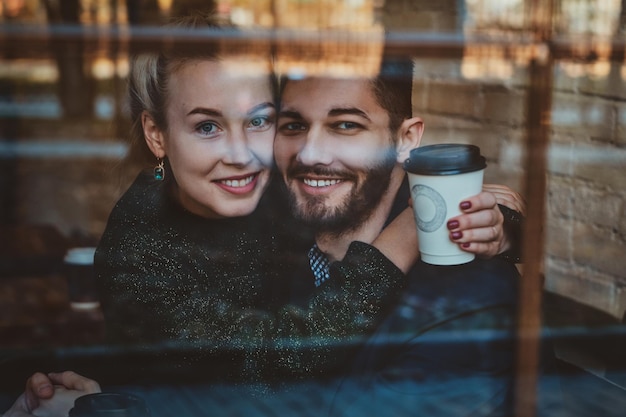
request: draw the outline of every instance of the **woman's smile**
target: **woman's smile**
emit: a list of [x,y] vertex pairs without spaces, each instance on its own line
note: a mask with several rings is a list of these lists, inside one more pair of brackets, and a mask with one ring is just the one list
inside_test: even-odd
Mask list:
[[214,183],[226,191],[235,194],[245,194],[253,191],[256,187],[258,180],[260,171],[255,173],[229,177],[216,180],[213,180]]

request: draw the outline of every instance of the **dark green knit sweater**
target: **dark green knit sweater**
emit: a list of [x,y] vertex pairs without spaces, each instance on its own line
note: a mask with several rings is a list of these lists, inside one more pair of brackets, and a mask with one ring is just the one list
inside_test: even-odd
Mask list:
[[[283,201],[276,201],[276,192],[267,192],[257,210],[248,217],[213,220],[202,218],[187,212],[166,193],[167,184],[153,179],[148,173],[141,173],[113,210],[95,256],[96,271],[109,340],[116,343],[151,344],[174,341],[195,345],[209,353],[228,348],[246,351],[248,365],[256,369],[279,367],[300,374],[322,371],[338,359],[329,358],[332,347],[350,338],[359,337],[371,330],[383,311],[397,295],[404,282],[403,274],[374,248],[363,243],[354,242],[344,261],[333,264],[330,280],[312,293],[307,308],[290,305],[280,287],[294,279],[310,279],[309,276],[294,276],[290,261],[299,254],[284,251],[289,248],[300,251],[311,242],[295,242],[311,237],[288,229],[292,223],[285,216]],[[280,241],[290,235],[291,242]],[[281,352],[273,356],[270,352]]]

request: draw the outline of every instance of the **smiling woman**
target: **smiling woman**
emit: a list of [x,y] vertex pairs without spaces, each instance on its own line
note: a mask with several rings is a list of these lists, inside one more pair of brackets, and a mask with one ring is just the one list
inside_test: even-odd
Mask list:
[[[269,73],[258,72],[254,75],[234,71],[228,57],[204,45],[196,50],[185,48],[168,53],[139,55],[132,59],[129,83],[134,154],[148,150],[157,166],[154,170],[143,171],[114,208],[96,254],[95,263],[109,338],[115,342],[141,343],[174,340],[228,340],[237,311],[271,305],[274,299],[271,287],[275,273],[271,266],[276,246],[272,240],[272,216],[267,203],[259,204],[270,183],[273,158],[272,146],[275,132],[275,114],[273,80]],[[211,19],[194,16],[182,20],[175,26],[193,30],[205,30],[213,26]],[[220,315],[216,310],[221,308],[233,313]],[[259,61],[267,60],[266,56],[258,56]]]
[[269,182],[272,163],[272,146],[274,137],[275,113],[269,75],[243,76],[231,73],[221,61],[192,60],[178,66],[165,82],[165,89],[169,92],[163,122],[146,110],[142,111],[142,123],[147,145],[158,160],[167,159],[173,179],[170,183],[174,197],[183,207],[194,214],[208,218],[238,217],[250,214],[256,207]]

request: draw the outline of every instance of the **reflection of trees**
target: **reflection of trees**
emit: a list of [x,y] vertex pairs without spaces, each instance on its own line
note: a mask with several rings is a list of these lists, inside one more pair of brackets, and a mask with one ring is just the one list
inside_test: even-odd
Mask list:
[[[79,37],[72,37],[71,42],[55,36],[51,45],[59,73],[58,96],[66,118],[83,118],[92,116],[93,112],[94,82],[88,75],[84,44]],[[65,25],[76,28],[80,28],[81,0],[43,0],[49,25],[53,27]],[[126,0],[126,6],[129,25],[157,25],[162,24],[165,17],[161,12],[158,0]],[[205,11],[215,9],[215,0],[173,0],[171,10],[171,15],[182,15],[197,10]],[[117,7],[117,0],[112,0],[110,4],[112,8]]]
[[[85,73],[83,43],[79,40],[73,40],[69,42],[64,42],[55,37],[52,44],[53,51],[59,72],[59,78],[58,91],[65,117],[73,118],[80,117],[89,117],[92,113],[92,84]],[[79,17],[80,13],[80,0],[68,0],[58,1],[44,0],[48,21],[52,25],[80,25]]]
[[[609,81],[609,85],[610,91],[620,91],[623,82],[622,75],[622,64],[626,57],[624,48],[617,48],[613,53],[613,61],[610,66]],[[619,36],[625,33],[626,29],[626,0],[622,0],[620,6],[618,26],[615,35]],[[622,322],[626,323],[626,311]]]
[[126,0],[126,4],[128,23],[132,25],[145,24],[158,24],[160,15],[158,1],[156,0]]
[[[160,9],[158,0],[126,0],[128,23],[132,25],[157,25],[163,22],[164,17]],[[169,16],[184,16],[194,12],[205,12],[215,10],[216,5],[215,0],[172,0],[169,12]]]
[[184,16],[199,11],[203,12],[214,11],[216,6],[215,0],[173,0],[172,5],[171,16]]

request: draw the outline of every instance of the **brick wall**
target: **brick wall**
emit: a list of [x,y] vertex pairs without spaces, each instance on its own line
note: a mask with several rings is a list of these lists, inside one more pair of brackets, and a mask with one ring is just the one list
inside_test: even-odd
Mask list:
[[557,292],[564,293],[578,300],[598,307],[622,319],[626,306],[626,255],[626,152],[623,120],[621,115],[626,101],[626,92],[621,74],[623,70],[621,63],[609,65],[606,74],[596,75],[592,65],[587,66],[587,72],[578,76],[570,75],[572,63],[565,62],[556,66],[553,111],[553,155],[549,178],[547,214],[547,286]]

